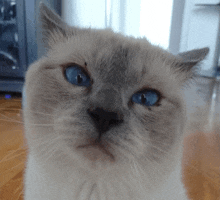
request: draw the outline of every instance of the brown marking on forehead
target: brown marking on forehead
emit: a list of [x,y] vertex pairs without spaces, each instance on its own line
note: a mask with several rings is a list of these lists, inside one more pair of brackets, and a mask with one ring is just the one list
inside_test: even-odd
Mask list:
[[[135,64],[135,63],[137,59],[138,52],[134,50],[133,46],[128,44],[127,45],[121,44],[109,49],[110,50],[107,54],[100,52],[100,56],[97,59],[95,70],[98,70],[99,74],[99,77],[101,77],[102,81],[106,83],[110,83],[114,85],[122,86],[122,85],[126,86],[126,84],[132,84],[137,81],[141,74],[144,70],[142,68],[140,71],[140,63]],[[143,67],[141,64],[141,68]]]

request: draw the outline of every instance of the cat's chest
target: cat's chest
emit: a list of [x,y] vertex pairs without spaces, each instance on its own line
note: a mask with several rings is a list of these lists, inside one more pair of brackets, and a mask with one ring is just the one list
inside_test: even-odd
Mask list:
[[111,200],[174,200],[187,200],[183,186],[180,179],[180,169],[176,168],[176,169],[167,180],[161,189],[157,190],[157,192],[153,194],[149,193],[149,191],[141,192],[138,187],[134,188],[130,188],[125,185],[127,184],[114,183],[106,179],[98,181],[89,180],[87,176],[83,176],[83,174],[79,173],[73,173],[68,176],[64,175],[66,173],[62,172],[54,171],[54,167],[49,168],[45,170],[45,166],[40,165],[36,161],[33,156],[29,156],[27,167],[26,176],[25,200],[82,200],[102,200],[106,199]]

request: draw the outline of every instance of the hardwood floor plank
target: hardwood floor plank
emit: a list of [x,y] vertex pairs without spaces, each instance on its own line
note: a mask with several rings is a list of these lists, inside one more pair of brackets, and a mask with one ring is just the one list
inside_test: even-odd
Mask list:
[[218,134],[212,133],[208,133],[210,134],[204,133],[199,132],[197,133],[193,133],[186,138],[184,144],[184,156],[183,158],[184,168],[183,172],[184,176],[184,182],[187,187],[189,197],[194,200],[216,200],[220,199],[220,153],[219,149],[220,139]]

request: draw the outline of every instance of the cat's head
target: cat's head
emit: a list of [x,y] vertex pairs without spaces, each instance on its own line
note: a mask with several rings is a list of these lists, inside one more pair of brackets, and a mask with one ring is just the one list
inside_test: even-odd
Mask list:
[[199,62],[204,59],[208,52],[208,48],[195,50],[175,56],[160,48],[152,45],[145,39],[136,39],[132,37],[126,37],[109,30],[102,30],[71,27],[64,23],[61,18],[42,4],[40,9],[43,28],[44,41],[48,48],[47,54],[31,66],[26,75],[26,83],[27,103],[24,117],[27,137],[30,150],[34,152],[44,159],[52,159],[58,163],[67,163],[76,165],[82,168],[89,169],[93,166],[94,170],[109,169],[120,165],[125,167],[136,163],[143,171],[158,170],[155,163],[159,164],[160,168],[168,169],[174,162],[182,139],[185,120],[185,108],[180,89],[193,75],[193,67]]

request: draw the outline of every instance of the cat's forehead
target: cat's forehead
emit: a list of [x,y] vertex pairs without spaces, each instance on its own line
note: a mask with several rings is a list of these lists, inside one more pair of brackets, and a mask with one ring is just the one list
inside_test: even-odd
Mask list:
[[165,64],[163,54],[166,52],[158,47],[152,45],[145,39],[136,39],[132,37],[125,37],[107,30],[92,30],[80,35],[74,35],[65,41],[55,45],[49,54],[51,59],[57,65],[64,65],[70,63],[75,63],[84,67],[86,63],[86,69],[94,80],[96,80],[100,83],[109,84],[120,87],[124,87],[140,85],[144,87],[147,86],[161,87],[169,82],[173,86],[173,80],[168,80],[170,74],[169,67]]
[[81,34],[70,36],[66,39],[54,45],[54,48],[52,48],[51,55],[60,59],[63,58],[62,60],[67,59],[74,59],[77,61],[82,61],[79,59],[85,59],[89,62],[91,60],[101,60],[105,59],[112,57],[116,58],[116,56],[121,59],[126,58],[128,53],[130,54],[134,51],[136,51],[140,49],[138,42],[132,42],[128,40],[128,38],[123,37],[117,34],[104,30],[100,30],[98,31],[89,31]]
[[142,56],[141,60],[142,59],[147,58],[149,62],[151,60],[150,55],[155,53],[160,54],[160,49],[152,45],[145,39],[136,39],[132,37],[126,37],[120,34],[114,33],[109,30],[89,30],[91,31],[86,31],[81,34],[74,35],[70,36],[66,39],[61,41],[54,45],[50,54],[50,55],[58,60],[65,62],[65,60],[73,59],[77,61],[81,61],[83,59],[88,61],[97,60],[95,61],[106,59],[111,59],[113,58],[118,60],[118,61],[127,59],[131,59],[138,56]]
[[[82,34],[70,37],[64,42],[62,42],[54,46],[53,50],[50,53],[50,55],[55,62],[60,64],[71,63],[76,63],[80,65],[88,64],[88,70],[95,70],[100,73],[110,75],[116,73],[125,75],[128,70],[130,74],[133,71],[143,73],[149,70],[153,67],[153,63],[158,62],[163,62],[160,56],[164,53],[161,49],[151,45],[147,40],[143,39],[136,39],[132,37],[125,37],[119,34],[116,34],[108,30],[93,30]],[[158,68],[161,66],[157,66]]]

